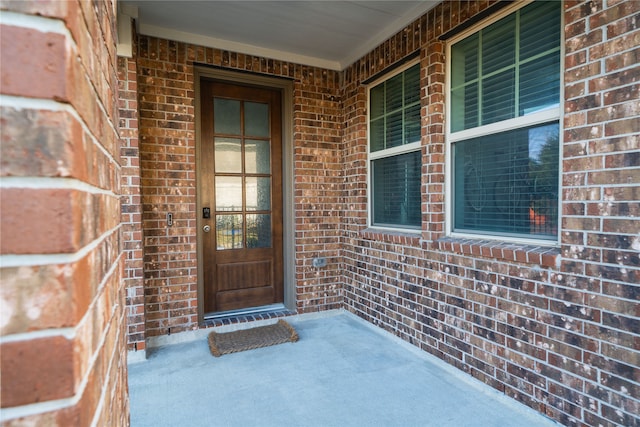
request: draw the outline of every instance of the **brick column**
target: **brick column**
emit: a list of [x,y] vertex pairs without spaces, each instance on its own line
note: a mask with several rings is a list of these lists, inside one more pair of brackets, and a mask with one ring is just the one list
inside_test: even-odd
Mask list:
[[[589,1],[566,5],[565,21],[566,27],[564,142],[562,156],[562,274],[558,279],[559,285],[567,287],[574,303],[584,303],[588,317],[571,323],[563,338],[565,342],[573,341],[575,335],[584,334],[581,360],[563,360],[559,367],[580,373],[580,382],[567,383],[571,391],[557,390],[550,398],[554,418],[562,419],[556,412],[567,412],[566,405],[560,398],[571,399],[579,408],[577,418],[588,425],[637,425],[640,405],[637,377],[639,332],[638,307],[640,275],[638,252],[640,248],[640,226],[638,201],[640,197],[640,126],[638,100],[640,93],[640,66],[638,60],[639,32],[637,28],[640,5],[638,1],[604,2]],[[575,305],[562,303],[562,308],[568,315]]]
[[123,195],[121,201],[122,240],[125,258],[125,267],[124,278],[126,290],[127,323],[128,327],[127,340],[128,351],[140,351],[145,349],[145,318],[144,295],[143,249],[142,210],[141,190],[138,115],[136,46],[133,42],[134,57],[130,58],[118,57],[119,108],[120,120],[119,124],[121,143],[120,151],[122,163],[122,191]]
[[1,422],[3,426],[43,425],[52,426],[128,425],[128,413],[124,299],[122,275],[123,259],[120,247],[120,174],[115,47],[115,5],[109,2],[65,1],[37,2],[2,2],[0,126],[2,130],[0,177],[1,200],[0,287]]

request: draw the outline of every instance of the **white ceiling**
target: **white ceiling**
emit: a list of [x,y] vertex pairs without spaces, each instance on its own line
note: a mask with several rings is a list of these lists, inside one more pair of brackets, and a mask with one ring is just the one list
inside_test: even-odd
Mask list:
[[372,1],[252,1],[184,0],[180,1],[154,0],[123,0],[119,3],[128,10],[137,10],[138,31],[143,34],[276,59],[337,70],[342,70],[437,4],[441,0],[415,1],[388,0]]

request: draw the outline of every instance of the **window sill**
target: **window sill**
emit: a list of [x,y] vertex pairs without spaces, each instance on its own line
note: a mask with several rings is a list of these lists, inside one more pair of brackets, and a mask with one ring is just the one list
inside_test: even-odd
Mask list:
[[390,243],[407,245],[420,247],[421,238],[420,231],[416,229],[416,233],[369,228],[360,231],[360,237],[366,240],[379,241]]
[[446,237],[434,241],[434,248],[437,250],[458,253],[458,254],[480,256],[487,258],[493,258],[498,260],[539,265],[546,268],[554,268],[558,267],[560,252],[560,248],[554,247],[511,243],[489,240],[484,240],[464,238]]

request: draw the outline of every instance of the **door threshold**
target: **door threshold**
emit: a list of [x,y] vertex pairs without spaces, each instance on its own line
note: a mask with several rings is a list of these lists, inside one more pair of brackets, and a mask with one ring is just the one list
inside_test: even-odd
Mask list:
[[205,320],[216,320],[224,318],[239,317],[252,315],[259,314],[267,312],[286,311],[287,310],[284,304],[280,303],[263,306],[255,307],[244,309],[232,310],[220,312],[215,312],[207,314],[204,317]]

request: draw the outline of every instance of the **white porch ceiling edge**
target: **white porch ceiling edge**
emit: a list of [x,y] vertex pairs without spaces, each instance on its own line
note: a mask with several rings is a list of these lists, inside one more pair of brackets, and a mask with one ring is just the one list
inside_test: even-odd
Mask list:
[[414,1],[392,0],[344,1],[333,0],[277,1],[238,1],[212,0],[206,1],[122,0],[121,12],[136,19],[139,34],[151,36],[246,54],[333,70],[342,70],[366,54],[438,4],[441,0]]

